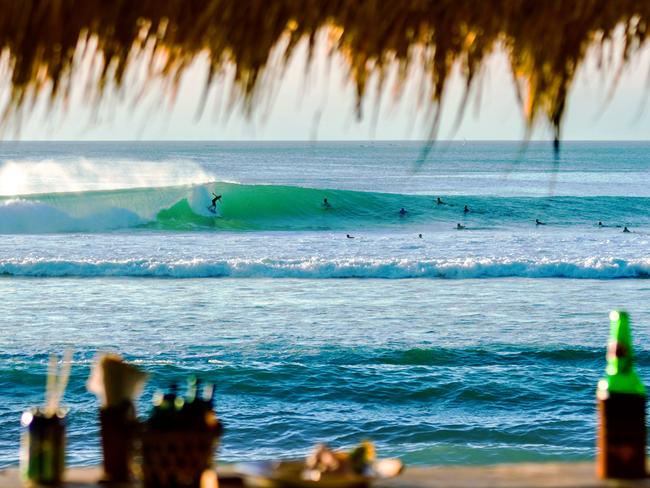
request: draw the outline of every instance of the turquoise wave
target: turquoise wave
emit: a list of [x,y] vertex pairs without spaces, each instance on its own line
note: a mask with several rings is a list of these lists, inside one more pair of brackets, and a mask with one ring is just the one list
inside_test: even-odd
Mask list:
[[[245,185],[229,183],[220,183],[202,188],[206,188],[205,198],[199,199],[185,198],[158,213],[155,220],[149,223],[147,227],[177,230],[190,230],[196,228],[207,228],[238,230],[320,230],[403,224],[413,219],[420,220],[429,218],[433,200],[428,196],[365,192],[270,185]],[[217,206],[217,215],[213,216],[207,210],[212,190],[223,196]],[[404,216],[398,212],[403,208],[408,209]]]
[[[437,204],[435,195],[415,195],[270,185],[251,185],[221,182],[207,184],[71,193],[56,193],[0,198],[0,233],[95,232],[139,228],[179,231],[211,230],[327,230],[431,224],[452,227],[459,223],[473,229],[510,227],[520,225],[531,226],[538,219],[551,226],[597,225],[600,220],[606,226],[650,226],[650,197],[511,197],[441,196],[443,203]],[[223,196],[214,214],[209,211],[212,191]]]

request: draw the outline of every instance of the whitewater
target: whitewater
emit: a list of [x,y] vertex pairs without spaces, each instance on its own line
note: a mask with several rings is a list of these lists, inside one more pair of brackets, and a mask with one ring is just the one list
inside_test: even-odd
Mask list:
[[[161,252],[159,234],[149,232],[136,236],[110,235],[88,235],[40,236],[39,245],[48,249],[36,253],[30,242],[33,238],[19,235],[3,239],[0,248],[0,276],[15,277],[126,277],[187,279],[196,278],[279,278],[326,279],[350,278],[405,279],[411,278],[438,279],[502,278],[506,277],[594,279],[644,279],[650,277],[650,257],[639,254],[639,250],[648,248],[648,237],[622,235],[620,229],[599,229],[588,237],[566,234],[533,232],[524,236],[515,233],[477,232],[472,241],[448,242],[452,237],[447,233],[419,238],[415,233],[393,233],[389,238],[380,231],[370,232],[351,241],[339,233],[321,232],[304,232],[294,242],[285,243],[296,236],[286,232],[257,235],[231,233],[213,238],[209,235],[194,236],[186,233],[165,237],[166,250]],[[481,246],[481,239],[490,240]]]
[[[69,463],[88,466],[99,462],[95,398],[84,390],[90,364],[98,351],[117,351],[152,375],[138,408],[146,416],[154,392],[193,373],[218,385],[217,409],[228,430],[218,457],[227,461],[301,456],[320,440],[341,448],[372,437],[382,455],[399,455],[409,464],[472,464],[521,461],[589,459],[593,456],[594,390],[603,369],[609,309],[623,306],[632,314],[641,375],[650,380],[649,312],[646,307],[650,283],[650,144],[639,142],[566,142],[558,160],[547,142],[438,142],[425,162],[420,164],[421,142],[218,142],[71,143],[4,142],[0,147],[0,379],[6,399],[0,406],[0,467],[16,464],[20,411],[41,402],[48,354],[74,348],[75,364],[66,400],[70,413]],[[213,192],[222,196],[214,215],[208,209]]]

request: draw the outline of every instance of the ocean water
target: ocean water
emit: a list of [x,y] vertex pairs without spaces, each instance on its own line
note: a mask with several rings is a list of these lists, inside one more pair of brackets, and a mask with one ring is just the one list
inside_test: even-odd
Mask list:
[[[217,385],[217,412],[227,427],[218,456],[226,461],[303,456],[318,441],[345,448],[367,438],[375,441],[380,455],[400,456],[408,464],[481,464],[502,462],[591,459],[594,454],[596,383],[604,371],[609,309],[620,307],[631,312],[640,374],[650,381],[650,294],[650,143],[566,142],[558,159],[546,142],[438,143],[424,163],[418,163],[423,144],[413,142],[219,143],[0,143],[0,360],[0,468],[17,464],[20,412],[42,402],[48,355],[71,347],[75,352],[71,381],[64,400],[69,412],[69,465],[99,464],[97,401],[84,387],[96,352],[116,351],[151,374],[138,406],[142,417],[149,413],[153,393],[193,373]],[[212,191],[223,196],[215,215],[208,211]]]

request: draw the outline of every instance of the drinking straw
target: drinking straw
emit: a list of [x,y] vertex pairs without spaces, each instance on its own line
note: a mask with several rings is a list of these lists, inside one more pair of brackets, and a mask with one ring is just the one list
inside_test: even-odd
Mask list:
[[72,350],[66,349],[64,353],[62,367],[61,367],[59,379],[53,406],[54,410],[58,409],[62,398],[67,387],[68,382],[70,374],[72,358]]
[[55,385],[56,363],[57,359],[55,354],[51,354],[49,358],[47,377],[46,382],[45,405],[45,411],[49,413],[51,406],[52,400],[52,396],[54,391]]
[[50,415],[57,411],[68,383],[70,373],[72,357],[72,351],[68,348],[64,353],[60,370],[57,367],[57,357],[54,353],[50,357],[46,387],[46,413]]

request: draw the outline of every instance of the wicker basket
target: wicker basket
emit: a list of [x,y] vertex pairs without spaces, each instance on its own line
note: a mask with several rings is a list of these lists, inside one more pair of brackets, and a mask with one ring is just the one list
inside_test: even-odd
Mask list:
[[200,487],[201,477],[205,471],[213,466],[214,455],[222,430],[221,424],[217,423],[214,427],[200,431],[185,430],[181,431],[151,430],[145,429],[142,434],[142,473],[144,485],[151,488],[186,487]]

